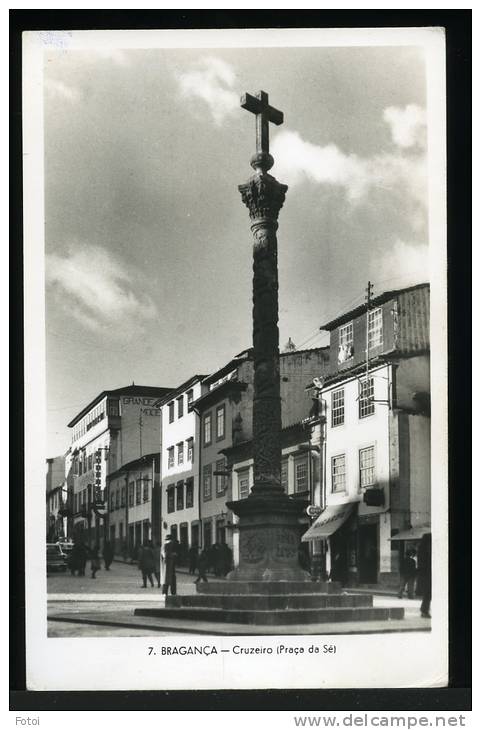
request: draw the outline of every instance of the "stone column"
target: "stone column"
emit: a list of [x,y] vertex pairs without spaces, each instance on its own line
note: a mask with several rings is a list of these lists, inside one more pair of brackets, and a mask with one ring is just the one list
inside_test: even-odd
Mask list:
[[253,348],[254,370],[253,433],[254,485],[248,498],[226,505],[240,518],[239,525],[240,536],[239,567],[229,575],[229,580],[307,580],[308,576],[298,565],[299,526],[297,521],[303,506],[288,498],[281,485],[281,413],[279,361],[277,232],[279,212],[284,202],[287,188],[267,172],[272,167],[273,159],[269,153],[259,151],[250,162],[256,173],[239,189],[243,201],[248,208],[253,236]]

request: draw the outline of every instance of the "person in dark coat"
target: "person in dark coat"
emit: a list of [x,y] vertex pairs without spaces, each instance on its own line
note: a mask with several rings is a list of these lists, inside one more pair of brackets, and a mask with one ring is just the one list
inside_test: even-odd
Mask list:
[[171,536],[167,535],[162,551],[163,574],[162,594],[167,595],[170,586],[171,595],[176,595],[176,566],[177,554],[175,542]]
[[197,546],[194,545],[190,547],[188,554],[189,556],[189,574],[194,575],[197,567],[198,550]]
[[90,552],[91,566],[91,578],[94,579],[96,578],[96,573],[101,567],[99,553],[99,546],[96,544]]
[[78,559],[77,565],[78,569],[78,576],[85,576],[86,566],[90,551],[86,544],[82,541],[79,546]]
[[417,569],[414,557],[415,553],[413,550],[408,550],[405,557],[402,559],[400,569],[400,582],[398,594],[399,599],[403,597],[404,590],[407,589],[408,599],[414,599],[414,587]]
[[162,587],[161,586],[161,567],[160,569],[161,561],[161,546],[159,541],[157,540],[153,548],[154,566],[154,574],[156,578],[158,588]]
[[197,562],[198,576],[195,582],[196,584],[200,582],[201,579],[204,582],[208,582],[206,575],[208,564],[208,557],[207,550],[203,549],[200,554]]
[[114,553],[113,547],[111,543],[107,540],[104,544],[103,549],[103,556],[104,560],[105,568],[108,572],[113,561]]
[[431,582],[432,571],[431,562],[431,534],[427,533],[422,536],[419,546],[417,555],[418,561],[417,572],[418,570],[418,583],[422,597],[420,610],[422,618],[430,618],[431,589],[432,591]]
[[138,556],[138,566],[140,571],[142,572],[143,588],[147,588],[147,578],[149,581],[152,588],[154,585],[152,574],[155,572],[155,564],[153,546],[152,541],[146,541],[139,551]]
[[232,551],[229,546],[225,543],[220,545],[221,555],[221,574],[223,578],[230,572],[232,565],[232,560],[233,556]]

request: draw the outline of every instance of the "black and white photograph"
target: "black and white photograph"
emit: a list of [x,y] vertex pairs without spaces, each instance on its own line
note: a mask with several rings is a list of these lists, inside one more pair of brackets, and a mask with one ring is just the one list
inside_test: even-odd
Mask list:
[[29,689],[221,689],[277,687],[443,687],[448,682],[448,548],[445,139],[444,34],[441,28],[380,28],[368,30],[37,31],[24,34],[24,85],[26,461],[26,537],[27,677]]

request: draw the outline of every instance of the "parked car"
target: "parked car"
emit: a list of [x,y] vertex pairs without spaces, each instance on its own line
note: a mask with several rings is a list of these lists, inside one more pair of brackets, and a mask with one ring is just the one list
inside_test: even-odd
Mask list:
[[47,572],[59,571],[64,572],[66,571],[67,567],[66,555],[62,550],[59,544],[51,543],[47,543],[46,549],[47,567]]

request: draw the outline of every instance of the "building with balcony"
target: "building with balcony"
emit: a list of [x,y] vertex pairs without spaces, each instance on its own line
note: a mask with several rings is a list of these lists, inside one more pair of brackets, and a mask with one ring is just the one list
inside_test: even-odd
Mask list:
[[[254,388],[253,384],[254,374],[252,350],[245,350],[203,381],[204,393],[192,404],[200,419],[200,519],[202,523],[202,545],[208,547],[214,543],[227,543],[233,552],[235,563],[238,556],[237,519],[226,506],[226,502],[247,497],[252,486],[252,417]],[[282,435],[285,451],[282,466],[284,485],[294,497],[309,500],[309,493],[314,484],[315,456],[308,458],[310,430],[303,432],[302,419],[309,416],[312,402],[305,388],[315,375],[327,368],[329,361],[328,347],[299,351],[291,350],[280,355],[281,404],[283,429]]]
[[372,300],[369,307],[357,307],[320,328],[330,332],[330,363],[328,373],[313,385],[320,399],[320,417],[312,420],[312,442],[318,444],[321,457],[323,478],[317,504],[324,510],[303,538],[312,543],[313,552],[323,555],[325,571],[344,584],[396,584],[399,576],[399,561],[407,541],[430,529],[430,357],[429,334],[429,284],[423,284],[400,290],[385,292]]
[[108,533],[109,497],[107,486],[107,475],[147,454],[159,453],[161,433],[160,422],[160,411],[156,404],[171,389],[162,387],[133,385],[122,388],[103,391],[73,418],[68,425],[72,431],[72,439],[66,462],[67,479],[72,516],[72,536],[78,536],[91,546],[97,544],[102,545]]

